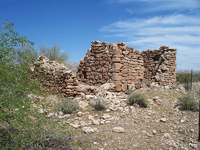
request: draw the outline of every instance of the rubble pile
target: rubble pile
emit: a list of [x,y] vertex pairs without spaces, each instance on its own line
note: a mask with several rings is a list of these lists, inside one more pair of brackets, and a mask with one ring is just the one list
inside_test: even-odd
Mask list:
[[140,88],[143,78],[144,74],[143,59],[139,51],[133,49],[133,48],[127,46],[126,47],[124,42],[120,42],[107,44],[107,42],[105,42],[93,41],[92,44],[91,49],[89,49],[87,53],[85,58],[81,60],[79,65],[78,68],[77,77],[79,81],[89,85],[101,85],[105,83],[114,83],[115,87],[112,89],[109,91],[125,92],[129,85],[134,84],[136,88]]
[[175,73],[176,65],[176,49],[169,48],[168,46],[160,46],[160,49],[158,50],[145,50],[141,52],[141,54],[143,58],[145,71],[144,72],[144,80],[149,80],[153,82],[157,82],[161,85],[169,85],[173,87],[177,86],[176,85],[176,71]]

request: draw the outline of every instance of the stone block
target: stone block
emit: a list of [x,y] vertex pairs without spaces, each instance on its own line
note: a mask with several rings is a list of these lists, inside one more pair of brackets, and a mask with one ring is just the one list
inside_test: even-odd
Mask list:
[[121,91],[122,87],[121,85],[116,85],[116,91],[119,92]]
[[120,76],[117,72],[114,76],[115,81],[120,81],[124,78],[121,76]]
[[68,83],[73,83],[74,82],[73,79],[70,79],[66,80],[65,78],[65,82]]
[[121,62],[121,59],[119,58],[113,58],[112,61],[113,63],[117,63]]
[[128,86],[127,82],[126,82],[122,84],[122,91],[124,91],[124,93],[127,89],[127,85]]
[[121,52],[125,55],[128,55],[129,53],[129,51],[128,50]]
[[120,63],[114,63],[114,65],[113,65],[115,69],[119,71],[123,65]]

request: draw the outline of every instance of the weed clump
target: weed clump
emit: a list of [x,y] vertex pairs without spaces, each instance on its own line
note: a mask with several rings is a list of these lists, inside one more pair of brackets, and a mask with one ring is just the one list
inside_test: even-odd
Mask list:
[[60,103],[60,107],[61,111],[65,114],[70,114],[75,111],[77,110],[78,106],[78,105],[77,101],[74,101],[66,98],[65,100]]
[[94,105],[95,110],[99,110],[100,111],[106,109],[107,105],[105,101],[102,99],[97,99]]
[[146,85],[148,87],[150,87],[151,83],[151,81],[149,80],[143,80],[143,82],[142,83]]
[[187,95],[185,96],[179,98],[179,99],[182,111],[183,110],[197,111],[199,109],[198,106],[198,102],[194,100],[191,96]]
[[130,95],[133,91],[129,88],[125,91],[127,95]]
[[135,93],[131,94],[128,98],[127,104],[128,103],[130,105],[137,104],[141,107],[142,107],[146,108],[147,107],[149,102],[148,101],[145,96],[142,95],[138,93]]

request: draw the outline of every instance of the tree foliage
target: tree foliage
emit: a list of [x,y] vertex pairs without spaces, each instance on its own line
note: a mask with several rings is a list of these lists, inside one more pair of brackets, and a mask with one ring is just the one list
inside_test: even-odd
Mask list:
[[30,74],[30,65],[37,57],[36,53],[33,48],[34,43],[28,40],[27,40],[26,36],[20,36],[18,32],[13,29],[14,24],[6,21],[2,25],[2,29],[0,32],[0,147],[3,149],[25,149],[35,142],[39,135],[37,130],[42,121],[41,117],[37,117],[39,121],[35,122],[31,119],[30,114],[33,118],[39,115],[30,108],[31,104],[35,102],[30,100],[27,95],[36,91],[38,87],[38,83],[34,80],[29,80]]
[[60,63],[64,63],[69,57],[67,53],[67,52],[62,53],[61,49],[59,48],[61,47],[55,44],[53,45],[55,46],[51,47],[45,45],[41,45],[40,48],[40,54],[42,54],[48,58],[49,58],[50,61],[56,61]]
[[[60,147],[60,139],[64,140],[63,141],[63,145],[66,145],[66,136],[68,139],[68,135],[65,132],[64,139],[60,134],[57,138],[58,133],[54,131],[55,127],[53,129],[52,126],[56,124],[49,120],[42,114],[38,113],[38,109],[33,107],[33,105],[38,106],[39,99],[30,99],[27,95],[32,94],[37,95],[43,93],[41,85],[43,85],[38,80],[30,79],[30,67],[37,58],[38,54],[33,47],[34,43],[28,40],[27,40],[26,36],[20,36],[18,32],[14,30],[14,24],[6,21],[2,24],[2,28],[0,31],[0,149],[10,149],[14,150],[23,149],[41,149],[52,145],[49,143],[55,141]],[[60,52],[60,48],[56,46],[52,48],[47,48],[48,51],[46,51],[51,61],[52,60],[58,60]],[[64,60],[68,57],[60,55],[62,56],[59,62]],[[38,75],[37,78],[41,76]],[[59,126],[57,123],[57,127]]]
[[16,32],[13,28],[14,24],[7,21],[5,21],[2,25],[2,30],[0,32],[0,62],[9,62],[13,61],[17,52],[15,48],[21,44],[28,44],[29,48],[30,47],[34,45],[34,43],[28,40],[27,40],[26,36],[20,36],[18,32]]
[[36,60],[38,56],[38,52],[34,50],[34,48],[29,44],[31,43],[20,43],[20,44],[16,50],[16,53],[14,61],[17,64],[24,64],[28,65],[33,64]]
[[[191,83],[191,74],[189,73],[179,73],[181,74],[177,74],[177,81],[180,83],[186,83],[184,84],[188,83]],[[200,75],[198,74],[193,74],[192,77],[192,82],[200,82]]]

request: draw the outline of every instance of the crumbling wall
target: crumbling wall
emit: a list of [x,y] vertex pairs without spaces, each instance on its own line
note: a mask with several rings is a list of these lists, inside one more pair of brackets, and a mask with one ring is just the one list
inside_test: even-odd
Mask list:
[[77,77],[80,82],[91,85],[101,85],[105,83],[115,83],[115,87],[111,90],[114,91],[120,92],[120,91],[124,92],[130,84],[135,84],[136,88],[140,88],[144,74],[143,59],[139,52],[139,51],[133,49],[133,48],[127,46],[126,47],[124,42],[120,42],[107,44],[108,43],[104,42],[94,41],[93,43],[92,41],[91,49],[89,49],[84,59],[80,60],[80,63],[77,69],[78,69],[77,73]]
[[169,48],[168,46],[161,46],[159,50],[145,50],[140,53],[140,52],[130,47],[126,46],[124,42],[110,43],[109,45],[105,42],[93,41],[91,47],[87,53],[85,58],[81,60],[78,68],[77,77],[80,82],[91,85],[101,85],[107,82],[115,83],[115,88],[112,90],[118,92],[122,91],[123,93],[131,84],[135,84],[135,88],[141,88],[143,80],[149,80],[152,82],[157,82],[161,85],[169,85],[175,88],[176,84],[176,75],[175,71],[176,67],[176,49]]
[[[44,76],[44,78],[43,79],[47,88],[48,89],[57,93],[65,97],[73,97],[79,94],[77,86],[78,88],[79,83],[77,79],[75,74],[65,66],[63,65],[65,64],[60,64],[55,61],[48,61],[50,60],[46,57],[42,55],[37,59],[37,62],[35,62],[33,67],[31,67],[31,70],[34,72]],[[38,74],[33,74],[33,76],[37,75]]]
[[[77,79],[76,74],[74,73],[70,70],[63,64],[61,64],[55,61],[48,61],[50,60],[46,57],[42,55],[41,55],[34,64],[31,68],[32,72],[32,78],[36,78],[43,81],[43,85],[46,86],[46,89],[57,93],[58,94],[64,97],[72,98],[76,96],[76,95],[80,95],[84,94],[87,95],[92,94],[96,94],[98,91],[96,87],[92,86],[84,85],[80,84],[78,80]],[[44,76],[42,78],[38,77],[40,76]]]
[[168,46],[161,46],[159,50],[145,50],[140,52],[128,46],[123,42],[112,43],[108,44],[105,42],[93,41],[91,47],[88,51],[84,59],[80,60],[80,64],[77,68],[77,73],[75,74],[70,70],[63,64],[60,64],[55,61],[49,61],[45,56],[40,56],[37,61],[32,68],[33,73],[33,77],[38,74],[46,76],[44,79],[46,87],[50,90],[54,91],[59,94],[65,97],[70,97],[72,98],[77,95],[84,94],[94,94],[98,92],[97,87],[93,86],[101,85],[107,83],[112,83],[113,86],[108,91],[119,92],[125,92],[129,87],[134,88],[142,88],[142,80],[149,80],[152,82],[157,82],[161,85],[169,85],[175,88],[176,84],[176,75],[175,71],[176,67],[176,49],[169,48]]
[[169,85],[173,87],[177,86],[176,85],[176,71],[175,73],[176,65],[176,49],[169,48],[168,46],[160,46],[160,49],[158,50],[145,50],[141,52],[144,62],[144,69],[145,67],[144,76],[144,80],[149,80],[153,82],[157,82],[161,85]]

